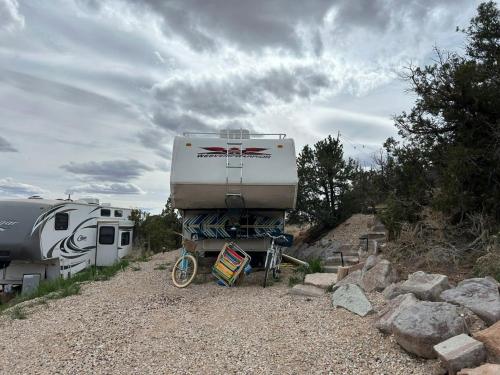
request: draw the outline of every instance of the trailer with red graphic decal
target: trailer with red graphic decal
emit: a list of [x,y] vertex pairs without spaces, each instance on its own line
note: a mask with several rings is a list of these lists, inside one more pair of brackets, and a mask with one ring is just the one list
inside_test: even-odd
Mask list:
[[251,258],[256,262],[261,261],[270,244],[270,237],[284,232],[285,214],[286,210],[295,208],[298,182],[294,141],[283,134],[256,134],[243,130],[226,130],[219,133],[185,133],[174,138],[170,183],[173,206],[181,211],[183,223],[183,237],[196,242],[198,251],[205,253],[218,253],[227,241],[233,241],[246,252],[258,255]]

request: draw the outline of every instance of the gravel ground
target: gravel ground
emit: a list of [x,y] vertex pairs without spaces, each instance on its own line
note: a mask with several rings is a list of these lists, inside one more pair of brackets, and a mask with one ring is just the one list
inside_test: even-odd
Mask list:
[[[109,281],[90,283],[82,286],[82,294],[28,308],[27,320],[13,320],[6,314],[0,317],[0,374],[191,374],[195,373],[212,374],[225,373],[272,374],[432,374],[437,372],[437,362],[420,360],[406,354],[391,338],[382,336],[372,325],[373,317],[360,318],[342,309],[332,309],[328,296],[315,299],[288,295],[286,281],[276,283],[265,289],[260,288],[262,273],[255,273],[245,280],[241,286],[229,289],[211,283],[192,285],[185,289],[177,289],[171,284],[169,274],[164,270],[153,270],[160,264],[173,261],[174,253],[155,256],[150,262],[138,263],[142,270],[122,272]],[[379,294],[370,294],[370,298],[376,307],[383,302]]]

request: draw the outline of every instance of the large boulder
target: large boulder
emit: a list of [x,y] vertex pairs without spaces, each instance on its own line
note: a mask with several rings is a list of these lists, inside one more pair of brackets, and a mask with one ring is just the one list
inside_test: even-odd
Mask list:
[[454,288],[443,291],[440,296],[442,300],[448,302],[466,307],[475,313],[489,325],[493,324],[500,320],[500,296],[497,284],[487,278],[473,278],[461,282]]
[[484,362],[486,358],[486,352],[483,343],[472,338],[465,334],[460,334],[444,341],[434,346],[434,349],[442,363],[447,370],[449,375],[454,375],[462,369],[477,366]]
[[487,351],[489,362],[500,363],[500,322],[499,322],[486,329],[478,332],[474,334],[474,338],[484,343]]
[[407,280],[401,285],[401,290],[405,293],[412,293],[419,299],[427,301],[439,301],[440,295],[443,291],[450,288],[448,277],[444,275],[436,274],[428,274],[422,271],[417,271],[409,276]]
[[432,302],[424,301],[413,304],[402,309],[394,320],[392,327],[395,339],[404,349],[419,356],[426,358],[436,358],[437,355],[433,348],[437,344],[449,338],[466,332],[466,327],[457,307],[451,304],[443,302]]
[[373,307],[366,297],[364,293],[361,288],[357,285],[353,284],[347,284],[339,287],[332,295],[332,305],[335,307],[342,307],[356,314],[361,316],[365,316],[373,311]]
[[356,271],[347,274],[347,276],[346,276],[339,281],[338,281],[333,285],[332,290],[333,291],[334,291],[338,288],[343,285],[352,284],[361,285],[362,273],[361,269]]
[[311,297],[319,297],[324,295],[325,294],[325,290],[312,285],[308,285],[298,284],[289,290],[289,294],[296,295]]
[[315,273],[311,274],[306,275],[304,280],[304,284],[308,285],[312,285],[319,288],[326,289],[330,287],[335,283],[337,279],[337,275],[333,273]]
[[386,260],[381,260],[371,268],[362,274],[361,285],[365,291],[369,292],[374,291],[382,291],[388,286],[392,283],[398,281],[398,276],[396,270],[392,266],[390,262]]
[[378,313],[378,317],[375,323],[375,327],[384,333],[391,333],[394,320],[403,309],[414,304],[418,302],[418,300],[413,294],[409,293],[409,294],[400,295],[389,301],[383,309]]
[[402,281],[397,283],[392,283],[383,290],[383,295],[386,300],[390,300],[398,296],[403,294],[407,294],[401,288],[401,286],[403,282]]
[[375,255],[371,255],[370,254],[364,263],[363,269],[362,270],[364,274],[366,272],[375,266],[381,259],[379,259],[379,257]]

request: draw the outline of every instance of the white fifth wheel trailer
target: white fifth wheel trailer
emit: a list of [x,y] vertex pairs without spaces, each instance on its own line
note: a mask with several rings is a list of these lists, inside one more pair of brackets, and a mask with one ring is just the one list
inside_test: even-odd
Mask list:
[[183,236],[198,243],[198,249],[206,253],[219,252],[228,239],[235,241],[247,252],[253,253],[252,260],[261,263],[270,242],[268,234],[275,235],[284,232],[285,214],[286,210],[295,208],[298,182],[294,141],[283,134],[251,134],[247,131],[239,130],[216,133],[188,133],[174,138],[171,173],[171,195],[174,207],[180,210],[183,221]]
[[131,251],[133,235],[133,222],[128,219],[132,210],[101,205],[97,199],[87,199],[75,201],[67,200],[48,200],[36,198],[17,200],[0,200],[0,285],[21,285],[26,276],[38,275],[40,280],[62,277],[68,277],[92,265],[103,266],[111,265]]

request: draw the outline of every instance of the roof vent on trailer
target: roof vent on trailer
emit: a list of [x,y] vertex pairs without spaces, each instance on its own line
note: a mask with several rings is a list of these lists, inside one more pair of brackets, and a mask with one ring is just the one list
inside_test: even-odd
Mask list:
[[249,130],[243,129],[225,129],[219,131],[220,138],[231,139],[250,139],[250,134]]

